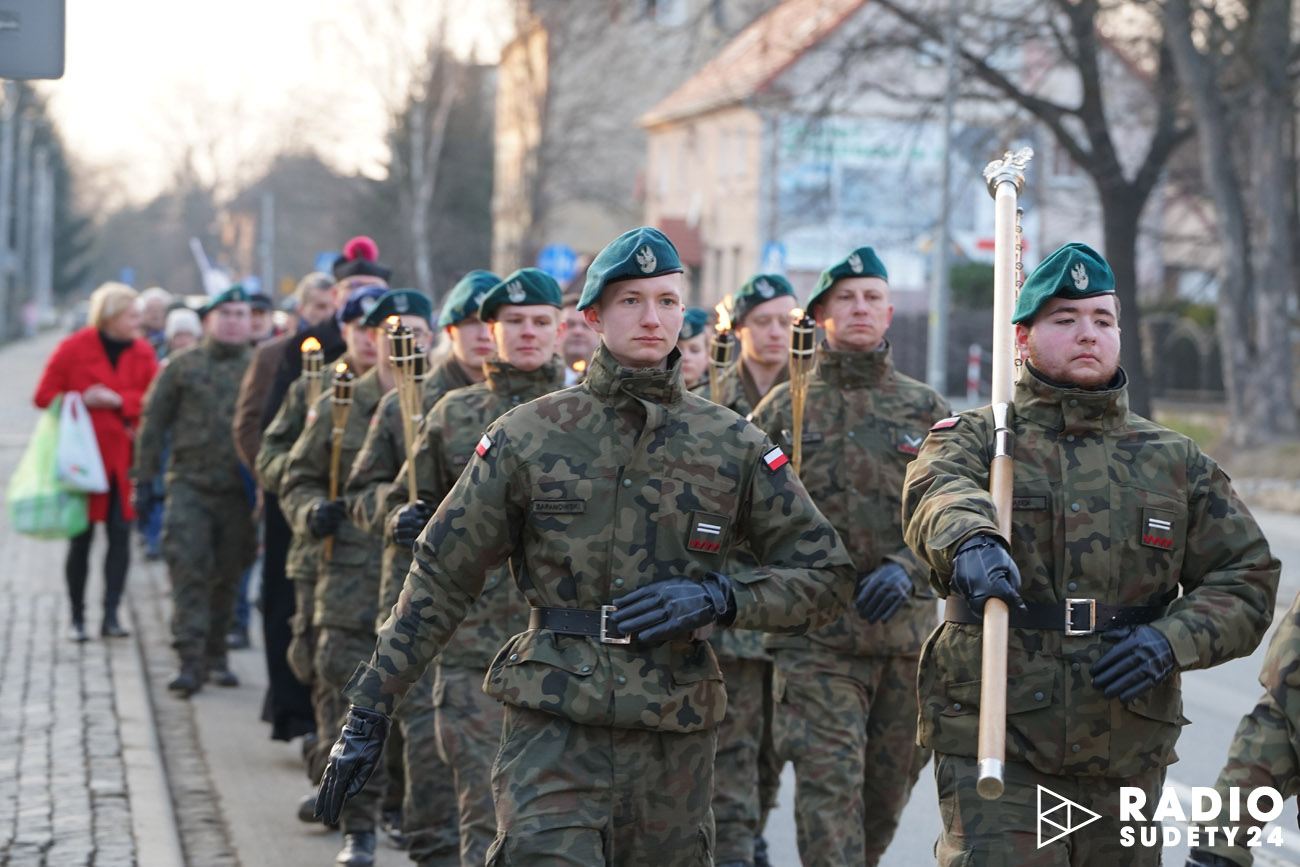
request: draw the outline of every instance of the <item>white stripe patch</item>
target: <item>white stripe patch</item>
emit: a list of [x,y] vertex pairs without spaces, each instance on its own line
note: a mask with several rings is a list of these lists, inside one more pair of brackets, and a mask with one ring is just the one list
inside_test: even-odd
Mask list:
[[696,528],[698,532],[706,533],[715,535],[721,533],[721,528],[719,525],[699,523]]
[[1172,522],[1152,518],[1148,519],[1148,524],[1150,527],[1167,530],[1172,528]]

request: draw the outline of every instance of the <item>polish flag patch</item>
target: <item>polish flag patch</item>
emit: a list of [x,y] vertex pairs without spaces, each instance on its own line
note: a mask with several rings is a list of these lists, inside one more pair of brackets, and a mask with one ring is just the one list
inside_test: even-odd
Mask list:
[[475,448],[475,453],[480,457],[484,457],[493,445],[493,442],[489,436],[484,434]]
[[937,431],[946,430],[955,427],[961,420],[961,416],[952,416],[940,420],[936,422],[931,426],[930,431]]
[[774,472],[787,463],[788,459],[786,455],[780,447],[775,447],[763,456],[763,460],[769,471]]

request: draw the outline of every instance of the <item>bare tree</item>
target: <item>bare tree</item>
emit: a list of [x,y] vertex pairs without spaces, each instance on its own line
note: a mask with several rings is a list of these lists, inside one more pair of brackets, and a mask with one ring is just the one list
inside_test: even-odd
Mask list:
[[1164,19],[1173,61],[1186,88],[1198,125],[1197,139],[1204,182],[1216,210],[1221,253],[1217,320],[1229,405],[1229,433],[1234,446],[1254,446],[1297,435],[1297,416],[1291,388],[1293,377],[1289,309],[1295,278],[1290,231],[1294,216],[1288,192],[1295,184],[1288,144],[1295,117],[1294,83],[1288,67],[1295,47],[1291,38],[1291,0],[1253,0],[1231,9],[1220,3],[1166,0]]

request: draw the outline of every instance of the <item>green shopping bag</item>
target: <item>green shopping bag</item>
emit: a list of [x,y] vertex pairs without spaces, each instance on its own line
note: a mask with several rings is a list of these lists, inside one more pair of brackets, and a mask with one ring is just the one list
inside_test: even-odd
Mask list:
[[56,478],[55,463],[62,397],[57,397],[40,418],[7,488],[6,497],[11,523],[18,532],[42,539],[70,538],[84,532],[89,525],[87,495],[65,489]]

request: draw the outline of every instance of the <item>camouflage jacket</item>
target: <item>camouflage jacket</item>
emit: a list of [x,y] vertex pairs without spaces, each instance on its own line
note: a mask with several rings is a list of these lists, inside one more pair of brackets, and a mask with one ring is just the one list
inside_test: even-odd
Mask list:
[[[902,535],[901,500],[904,475],[931,425],[951,412],[947,401],[928,386],[896,371],[889,346],[877,352],[839,352],[822,345],[809,378],[803,421],[801,479],[818,507],[839,533],[860,575],[872,572],[889,560],[902,566],[913,580],[914,594],[887,623],[870,624],[851,607],[840,619],[817,631],[801,636],[766,635],[767,649],[813,647],[854,655],[916,654],[937,621],[935,600],[927,581],[928,571],[907,548]],[[789,383],[773,388],[751,415],[753,422],[792,454],[793,426]]]
[[[1229,805],[1232,787],[1240,788],[1243,802],[1249,790],[1271,786],[1287,799],[1300,794],[1300,598],[1299,594],[1282,618],[1268,648],[1259,679],[1265,691],[1254,710],[1241,721],[1229,750],[1228,759],[1216,784],[1223,805]],[[1259,834],[1248,812],[1242,810],[1242,821],[1233,845],[1205,846],[1208,850],[1240,864],[1251,864],[1253,853],[1247,844]],[[1208,824],[1217,828],[1236,825],[1226,814]]]
[[[723,374],[720,394],[721,404],[744,416],[749,417],[754,407],[759,403],[762,396],[745,366],[742,357]],[[770,659],[763,647],[763,634],[751,630],[729,629],[716,631],[709,639],[720,659]],[[706,370],[705,378],[691,391],[707,399],[712,399],[712,390],[709,379],[712,371],[711,367]],[[724,572],[752,566],[752,559],[747,559],[746,553],[742,549],[733,551],[733,556],[741,562],[735,565],[729,564]],[[788,381],[788,367],[777,378],[776,384]]]
[[[434,407],[419,438],[415,464],[419,497],[427,503],[440,503],[454,485],[475,452],[475,448],[488,425],[509,410],[563,387],[564,378],[563,362],[558,357],[534,372],[523,372],[500,360],[486,362],[487,381],[450,393]],[[509,567],[500,567],[486,578],[481,594],[437,658],[443,664],[487,669],[498,650],[510,637],[527,630],[529,605],[510,576]],[[390,608],[397,602],[401,584],[386,589],[392,596],[380,600]],[[405,466],[398,480],[404,491],[407,470]],[[397,513],[396,507],[390,517],[390,530]],[[388,611],[381,606],[381,617]]]
[[[300,376],[290,386],[275,417],[263,433],[255,468],[258,480],[265,491],[279,498],[281,492],[284,470],[293,446],[306,426],[308,413],[306,387],[307,379]],[[289,580],[316,582],[323,541],[308,533],[294,532],[286,555],[285,574]]]
[[[314,625],[373,633],[382,555],[382,541],[345,519],[334,535],[332,558],[325,559],[322,543],[315,600]],[[327,388],[317,400],[315,417],[310,419],[291,451],[283,475],[280,506],[295,535],[311,536],[307,518],[313,504],[329,498],[329,482],[332,442],[331,392]],[[352,464],[365,438],[371,419],[384,392],[375,368],[356,380],[352,403],[342,435],[339,468],[339,489],[341,493]]]
[[200,488],[218,493],[245,490],[231,426],[243,373],[253,354],[247,344],[231,345],[206,337],[196,346],[172,356],[154,379],[147,392],[136,438],[132,477],[137,483],[155,478],[159,470],[164,437],[170,431],[170,457],[166,471],[166,484],[178,479]]
[[[1124,606],[1169,606],[1152,625],[1170,641],[1179,669],[1204,668],[1253,651],[1271,620],[1280,568],[1259,528],[1222,471],[1190,439],[1128,412],[1126,386],[1099,391],[1057,388],[1027,369],[1016,385],[1013,407],[1014,487],[1011,551],[1022,577],[1021,595],[1028,603],[1054,603],[1071,597]],[[1099,633],[1071,636],[1052,630],[1011,629],[1009,640],[1007,700],[1007,760],[1028,762],[1043,773],[1122,777],[1175,762],[1174,746],[1183,723],[1180,678],[1176,675],[1125,705],[1105,699],[1091,684],[1089,668],[1113,643]],[[993,438],[992,411],[986,407],[966,412],[930,432],[906,478],[903,506],[905,541],[931,568],[931,581],[942,597],[949,594],[953,555],[961,542],[976,533],[996,533],[995,511],[987,489]],[[945,622],[925,642],[919,676],[919,742],[938,751],[967,757],[976,755],[982,626]]]
[[[383,550],[376,619],[381,624],[395,601],[410,564],[410,550],[393,544],[383,530],[388,513],[406,502],[407,492],[405,478],[397,478],[406,458],[404,433],[395,389],[384,396],[372,420],[370,429],[353,465],[347,484],[352,519],[356,525],[367,532],[383,538]],[[446,394],[471,383],[454,357],[449,355],[426,379],[422,393],[422,412],[420,425],[434,405]]]
[[[818,626],[842,612],[852,589],[852,567],[837,536],[789,470],[779,450],[742,417],[683,390],[675,351],[668,370],[628,370],[620,367],[602,346],[595,355],[586,381],[513,409],[488,427],[466,468],[421,535],[406,583],[369,663],[361,665],[345,693],[355,703],[389,712],[447,641],[480,593],[486,577],[509,560],[516,581],[531,605],[597,610],[613,598],[671,575],[699,576],[725,562],[732,543],[745,542],[764,566],[732,575],[738,627],[790,632]],[[680,732],[715,728],[725,714],[726,694],[715,658],[707,642],[688,640],[654,646],[609,644],[587,637],[531,629],[511,639],[496,656],[484,687],[490,695],[515,706],[547,710],[581,724]]]
[[[741,415],[748,417],[764,396],[759,391],[741,358],[724,373],[721,380],[720,403]],[[712,388],[709,378],[712,373],[712,367],[707,369],[705,378],[692,389],[693,393],[712,400]],[[774,387],[789,380],[788,365],[774,383]]]

